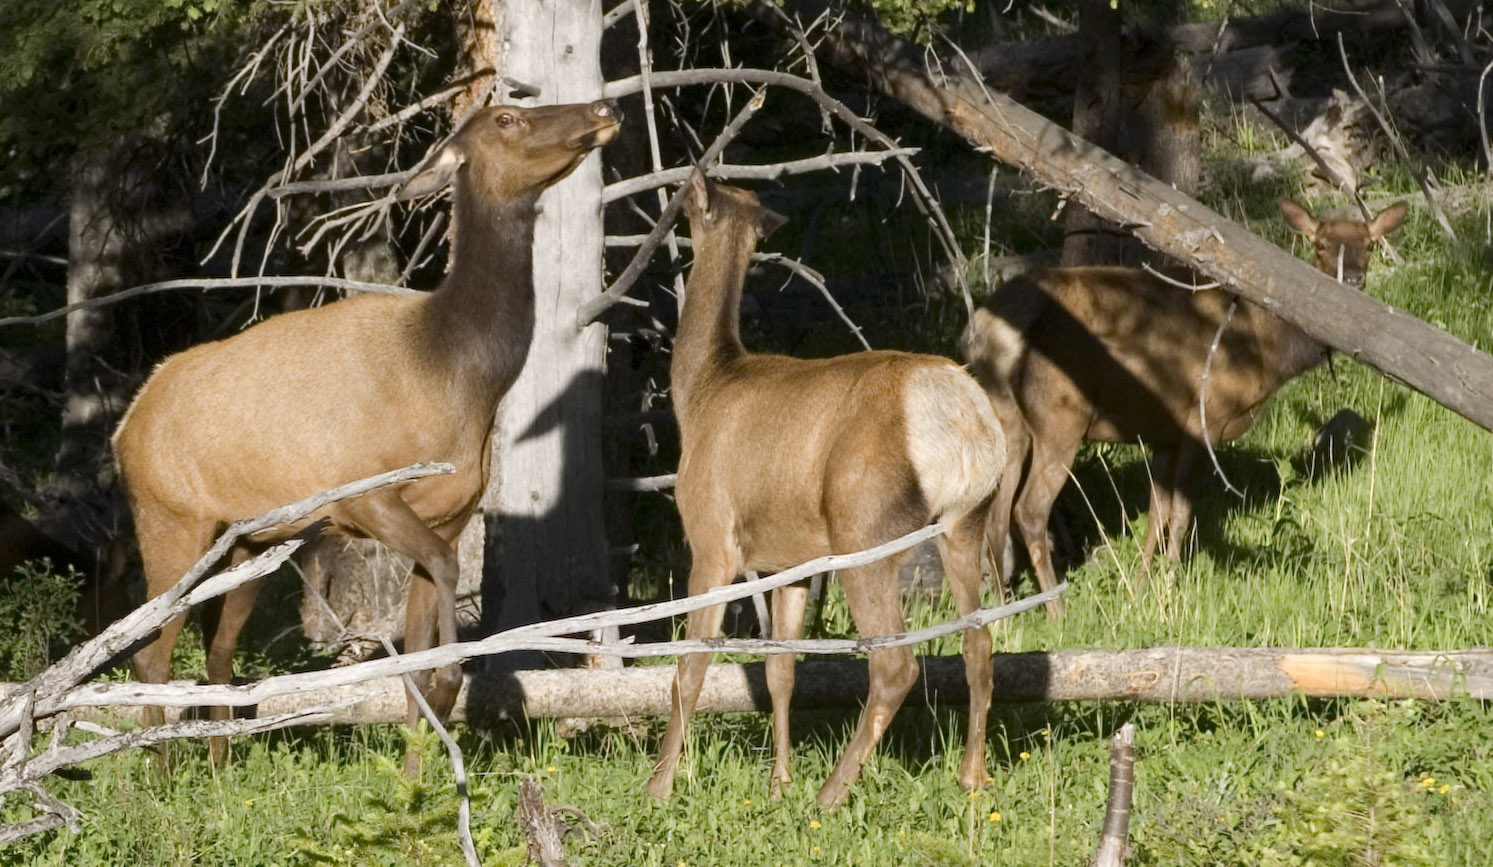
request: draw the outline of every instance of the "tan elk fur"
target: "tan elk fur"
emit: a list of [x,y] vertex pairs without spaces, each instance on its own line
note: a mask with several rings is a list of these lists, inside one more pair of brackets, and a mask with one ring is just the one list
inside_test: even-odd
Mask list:
[[[1082,441],[1141,442],[1153,447],[1152,489],[1142,560],[1147,567],[1158,547],[1177,558],[1191,518],[1191,492],[1197,463],[1207,446],[1234,439],[1252,428],[1267,400],[1281,385],[1325,360],[1329,349],[1297,327],[1253,303],[1220,290],[1187,291],[1140,269],[1113,267],[1041,269],[1002,284],[975,312],[963,336],[963,352],[975,375],[986,388],[1008,438],[1007,467],[990,513],[989,543],[994,551],[1003,553],[1011,525],[1018,529],[1043,590],[1057,585],[1046,524]],[[1288,223],[1314,243],[1318,268],[1359,289],[1362,285],[1370,252],[1379,239],[1398,228],[1407,211],[1403,202],[1389,207],[1367,222],[1352,220],[1317,221],[1296,203],[1283,198],[1279,204]],[[1198,405],[1206,367],[1206,412]],[[1059,617],[1062,605],[1053,602],[1048,613]]]
[[[226,524],[363,477],[422,461],[450,461],[456,471],[329,506],[308,520],[327,519],[333,531],[377,539],[419,564],[408,595],[405,647],[408,652],[455,640],[456,539],[472,512],[488,475],[488,444],[497,404],[522,368],[535,325],[531,252],[537,197],[617,133],[619,121],[614,105],[596,103],[535,108],[500,106],[480,110],[432,155],[400,193],[402,199],[427,194],[454,182],[454,255],[448,274],[437,291],[407,296],[364,296],[272,318],[231,338],[194,347],[164,361],[141,389],[113,438],[114,451],[130,498],[151,598],[167,590],[203,555]],[[208,653],[208,681],[228,682],[236,639],[258,592],[252,584],[225,597]],[[178,619],[134,657],[137,677],[160,683],[169,675],[171,651],[182,623]],[[420,680],[435,710],[448,714],[461,678],[454,665]],[[296,531],[287,526],[254,541],[264,543]],[[225,745],[214,741],[213,759],[222,761]],[[410,723],[418,713],[411,697]]]
[[[744,279],[755,246],[782,218],[763,208],[752,193],[709,183],[696,174],[686,206],[695,252],[671,366],[673,401],[683,440],[676,495],[693,559],[688,590],[693,595],[730,582],[746,570],[777,571],[816,557],[870,548],[938,520],[948,529],[939,548],[959,610],[966,613],[979,606],[979,562],[985,510],[1004,463],[1003,435],[987,398],[973,379],[948,358],[883,351],[812,360],[747,352],[739,337],[739,310]],[[918,674],[910,647],[871,652],[869,701],[855,735],[818,797],[829,809],[843,803],[861,768]],[[870,637],[903,631],[896,576],[899,557],[843,572],[846,599],[860,634]],[[983,754],[985,717],[991,694],[990,635],[984,627],[964,631],[964,657],[972,696],[962,782],[973,787],[986,781]],[[649,791],[654,797],[668,798],[709,654],[683,656],[674,683],[672,712]],[[775,731],[774,793],[789,780],[788,706],[794,675],[791,655],[771,655],[767,662]],[[802,584],[774,591],[771,620],[774,638],[795,638],[801,633],[807,590]],[[713,637],[721,626],[722,608],[692,612],[686,630],[690,638]]]

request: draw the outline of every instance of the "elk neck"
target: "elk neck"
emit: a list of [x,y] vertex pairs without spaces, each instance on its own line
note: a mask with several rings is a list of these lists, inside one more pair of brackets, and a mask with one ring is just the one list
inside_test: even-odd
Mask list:
[[455,197],[453,252],[449,271],[438,289],[426,299],[421,323],[429,356],[441,371],[480,393],[500,396],[518,376],[528,353],[535,327],[535,309],[532,244],[534,240],[538,193],[526,193],[514,200],[497,203],[458,184]]
[[675,406],[689,411],[692,401],[733,363],[748,354],[740,339],[740,308],[744,283],[751,256],[757,246],[756,229],[745,221],[728,219],[718,229],[698,234],[695,257],[685,288],[686,294],[677,332],[671,369],[671,377]]
[[1325,362],[1329,355],[1329,348],[1301,328],[1259,305],[1241,299],[1236,316],[1243,314],[1253,319],[1245,327],[1252,332],[1265,367],[1273,373],[1277,386]]

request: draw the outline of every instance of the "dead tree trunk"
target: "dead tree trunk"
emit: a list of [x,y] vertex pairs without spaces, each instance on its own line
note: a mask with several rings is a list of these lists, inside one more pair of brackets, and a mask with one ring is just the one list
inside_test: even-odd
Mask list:
[[[1122,155],[1128,114],[1121,102],[1121,83],[1124,77],[1121,53],[1121,16],[1118,8],[1111,8],[1107,0],[1084,0],[1080,8],[1080,33],[1085,61],[1081,66],[1075,86],[1072,133],[1102,148]],[[1121,228],[1109,225],[1081,204],[1069,203],[1066,214],[1061,262],[1063,266],[1125,264],[1128,237]]]
[[[967,141],[1085,204],[1105,219],[1130,226],[1145,243],[1228,285],[1232,290],[1306,330],[1311,336],[1419,391],[1483,427],[1493,430],[1493,358],[1435,327],[1344,286],[1279,247],[1256,236],[1180,192],[1086,142],[967,75],[965,68],[931,72],[924,52],[850,13],[837,13],[833,26],[814,33],[821,58],[868,80],[881,91],[964,137]],[[829,8],[820,0],[786,0],[786,8],[808,22]]]
[[[1206,647],[1167,647],[1121,651],[1075,650],[993,655],[996,702],[1100,701],[1151,702],[1211,702],[1303,696],[1412,698],[1435,701],[1457,698],[1493,699],[1493,652],[1485,650],[1443,652],[1321,648],[1293,649]],[[668,715],[674,667],[661,665],[628,667],[620,670],[558,669],[474,675],[467,678],[453,716],[479,725],[517,716],[590,718]],[[355,700],[337,711],[336,723],[402,722],[406,708],[402,680],[391,677],[334,687],[303,686],[285,694],[260,698],[256,712],[263,717]],[[865,659],[810,659],[800,662],[792,702],[799,709],[854,708],[865,702],[869,681]],[[764,668],[763,663],[711,665],[700,697],[698,713],[765,712],[771,709]],[[920,657],[920,678],[907,697],[907,704],[961,705],[969,696],[960,656]],[[116,705],[110,712],[129,712],[133,709]],[[73,707],[74,715],[84,715],[86,707]],[[129,690],[128,684],[108,688]]]
[[[534,268],[537,322],[527,364],[500,407],[490,494],[483,504],[488,520],[484,590],[486,625],[499,629],[609,605],[614,594],[606,568],[602,505],[604,480],[600,440],[606,329],[601,323],[577,328],[576,308],[602,291],[602,184],[599,157],[593,155],[572,175],[545,193],[535,237]],[[505,75],[539,89],[538,103],[586,102],[601,98],[603,81],[600,67],[601,9],[600,0],[506,0],[504,13]],[[533,660],[502,660],[504,668]]]

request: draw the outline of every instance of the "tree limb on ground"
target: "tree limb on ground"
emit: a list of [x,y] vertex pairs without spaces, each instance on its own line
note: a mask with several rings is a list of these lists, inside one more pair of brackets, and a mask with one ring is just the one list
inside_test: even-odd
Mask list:
[[[1322,648],[1292,649],[1209,647],[1167,647],[1135,650],[1067,650],[993,655],[996,702],[1113,701],[1160,703],[1254,700],[1301,696],[1317,698],[1410,698],[1422,700],[1493,699],[1493,651],[1400,651]],[[463,686],[453,718],[484,725],[508,718],[631,718],[668,715],[674,666],[632,666],[619,670],[563,669],[470,675]],[[405,719],[406,707],[402,681],[396,676],[322,688],[309,688],[264,699],[256,706],[260,714],[286,714],[305,707],[327,707],[351,698],[361,700],[336,712],[335,723],[399,723]],[[795,708],[854,708],[864,702],[869,683],[864,659],[809,659],[799,662],[792,703]],[[702,713],[765,712],[771,709],[763,663],[715,663],[708,671],[698,709]],[[967,686],[960,656],[920,657],[920,679],[907,698],[910,704],[950,706],[967,702]],[[76,709],[76,718],[129,719],[129,708]],[[217,704],[221,695],[203,696],[201,704]]]

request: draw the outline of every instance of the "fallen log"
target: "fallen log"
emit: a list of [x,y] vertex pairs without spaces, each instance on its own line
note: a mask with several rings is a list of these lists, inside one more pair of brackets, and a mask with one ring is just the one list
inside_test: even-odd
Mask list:
[[[1154,703],[1211,702],[1303,696],[1321,698],[1368,697],[1443,700],[1460,697],[1493,700],[1493,650],[1437,651],[1387,651],[1371,649],[1271,649],[1212,647],[1168,647],[1122,651],[1074,650],[993,655],[997,700],[1006,702],[1121,701]],[[455,717],[481,725],[512,718],[581,718],[667,716],[674,666],[635,666],[619,670],[568,669],[469,674],[457,702]],[[260,716],[357,701],[336,711],[336,723],[402,723],[407,707],[399,678],[381,678],[361,683],[276,696],[257,706]],[[792,706],[801,709],[854,708],[864,701],[868,685],[866,663],[860,659],[810,659],[799,663]],[[762,663],[713,665],[708,672],[697,710],[715,713],[771,710]],[[967,702],[967,689],[960,657],[920,657],[922,675],[907,700],[913,704],[952,706]],[[131,707],[107,710],[116,719],[131,716]],[[74,716],[97,716],[78,708]]]
[[[1309,335],[1411,387],[1487,429],[1493,430],[1493,358],[1435,327],[1335,281],[1289,253],[1062,128],[971,76],[960,58],[938,69],[923,48],[901,40],[855,14],[832,8],[823,0],[785,0],[783,9],[805,21],[820,21],[809,37],[821,59],[870,82],[876,89],[962,136],[974,147],[1018,168],[1082,204],[1104,220],[1130,228],[1144,243],[1224,283],[1229,289],[1304,329]],[[781,18],[765,12],[758,17],[781,27]]]

